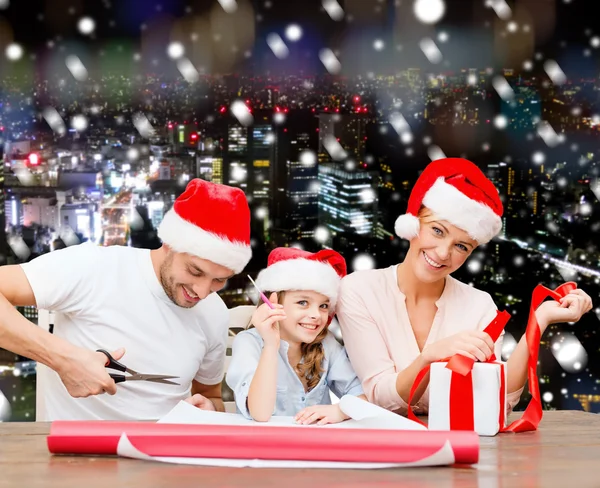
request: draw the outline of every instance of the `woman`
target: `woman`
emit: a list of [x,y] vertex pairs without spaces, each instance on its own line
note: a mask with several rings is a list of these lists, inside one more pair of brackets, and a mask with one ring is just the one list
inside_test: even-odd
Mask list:
[[[406,415],[410,389],[418,372],[427,365],[458,353],[482,362],[494,355],[501,357],[502,335],[494,345],[489,335],[482,331],[496,315],[497,309],[490,295],[455,280],[450,275],[462,265],[477,246],[488,242],[500,231],[503,208],[496,188],[474,164],[464,159],[448,158],[430,163],[420,176],[409,198],[407,214],[397,218],[395,229],[397,236],[410,240],[410,246],[404,262],[386,269],[355,272],[342,280],[337,314],[348,354],[369,401],[390,410]],[[545,301],[535,312],[542,333],[552,323],[577,321],[592,308],[591,298],[581,290],[575,290],[560,301]],[[524,335],[508,360],[508,401],[510,410],[519,401],[527,376],[527,345]],[[428,413],[427,377],[416,392],[413,409],[417,414]]]

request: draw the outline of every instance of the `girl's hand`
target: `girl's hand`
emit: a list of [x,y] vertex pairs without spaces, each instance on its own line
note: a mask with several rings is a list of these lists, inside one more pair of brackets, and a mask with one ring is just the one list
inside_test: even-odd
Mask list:
[[317,405],[315,406],[307,407],[300,411],[295,417],[296,424],[309,425],[315,422],[319,425],[324,425],[332,423],[338,423],[348,419],[349,417],[341,411],[338,405]]
[[202,410],[216,411],[215,406],[211,400],[207,398],[200,394],[196,394],[184,400],[186,402]]
[[286,315],[283,309],[283,305],[278,304],[277,293],[272,293],[268,300],[274,305],[274,309],[269,308],[267,304],[263,304],[256,309],[252,316],[251,322],[257,330],[262,338],[266,346],[274,346],[278,348],[280,343],[279,321],[285,319]]
[[593,307],[591,297],[581,289],[575,289],[564,297],[558,302],[554,300],[546,301],[539,306],[535,313],[537,318],[541,333],[543,333],[548,325],[555,323],[570,322],[576,322],[580,320],[582,315],[590,311]]

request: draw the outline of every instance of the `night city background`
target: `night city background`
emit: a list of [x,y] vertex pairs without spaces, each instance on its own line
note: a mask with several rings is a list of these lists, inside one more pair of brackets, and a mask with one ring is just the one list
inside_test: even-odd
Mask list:
[[[229,307],[251,304],[246,273],[256,276],[274,246],[296,245],[312,252],[330,246],[343,254],[351,270],[386,267],[401,261],[408,245],[393,234],[394,220],[406,210],[407,197],[419,174],[430,161],[446,156],[465,157],[477,163],[499,188],[505,207],[502,235],[477,250],[454,277],[490,293],[499,307],[512,313],[502,353],[506,359],[525,329],[532,289],[540,282],[551,288],[573,279],[597,302],[600,289],[600,179],[600,24],[589,3],[582,0],[225,0],[0,0],[0,265],[26,262],[41,254],[89,240],[101,246],[116,245],[157,248],[156,226],[192,177],[243,188],[251,205],[253,257],[245,272],[231,280],[220,294]],[[540,386],[545,408],[600,411],[600,303],[577,324],[550,326],[540,348]],[[0,407],[0,419],[35,420],[35,364],[0,349],[0,388],[11,407]],[[36,308],[21,308],[22,313],[36,323]]]

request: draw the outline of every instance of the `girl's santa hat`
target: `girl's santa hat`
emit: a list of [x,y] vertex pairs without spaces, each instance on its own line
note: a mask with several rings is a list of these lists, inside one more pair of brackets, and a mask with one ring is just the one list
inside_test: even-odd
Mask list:
[[430,163],[419,177],[409,197],[407,213],[397,218],[395,225],[395,232],[400,238],[411,239],[418,235],[420,227],[418,214],[422,206],[427,207],[441,220],[445,220],[466,232],[480,244],[485,244],[500,232],[502,225],[503,206],[498,191],[494,185],[474,163],[460,158],[445,158]]
[[337,252],[333,250],[322,250],[316,253],[312,253],[295,248],[285,248],[281,247],[275,249],[269,254],[267,267],[260,272],[256,280],[256,284],[261,291],[268,291],[272,292],[305,290],[318,292],[328,297],[330,301],[330,309],[334,309],[337,300],[340,281],[347,273],[346,263],[343,257]]
[[158,229],[158,237],[175,252],[187,253],[226,267],[237,273],[241,272],[252,257],[250,241],[250,211],[245,194],[239,189],[198,179],[194,179],[189,182],[184,193],[177,198],[172,209],[166,213]]

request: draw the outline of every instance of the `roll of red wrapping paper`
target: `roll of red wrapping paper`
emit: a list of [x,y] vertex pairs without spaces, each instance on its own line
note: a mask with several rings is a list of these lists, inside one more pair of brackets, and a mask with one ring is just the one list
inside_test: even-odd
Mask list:
[[461,431],[416,431],[349,429],[338,428],[330,429],[287,427],[165,424],[128,422],[90,421],[54,421],[47,440],[50,452],[56,454],[115,455],[121,434],[125,433],[132,444],[142,452],[151,456],[244,459],[391,463],[406,463],[423,459],[437,452],[447,441],[451,444],[457,464],[473,464],[478,462],[479,448],[479,437],[475,432]]

